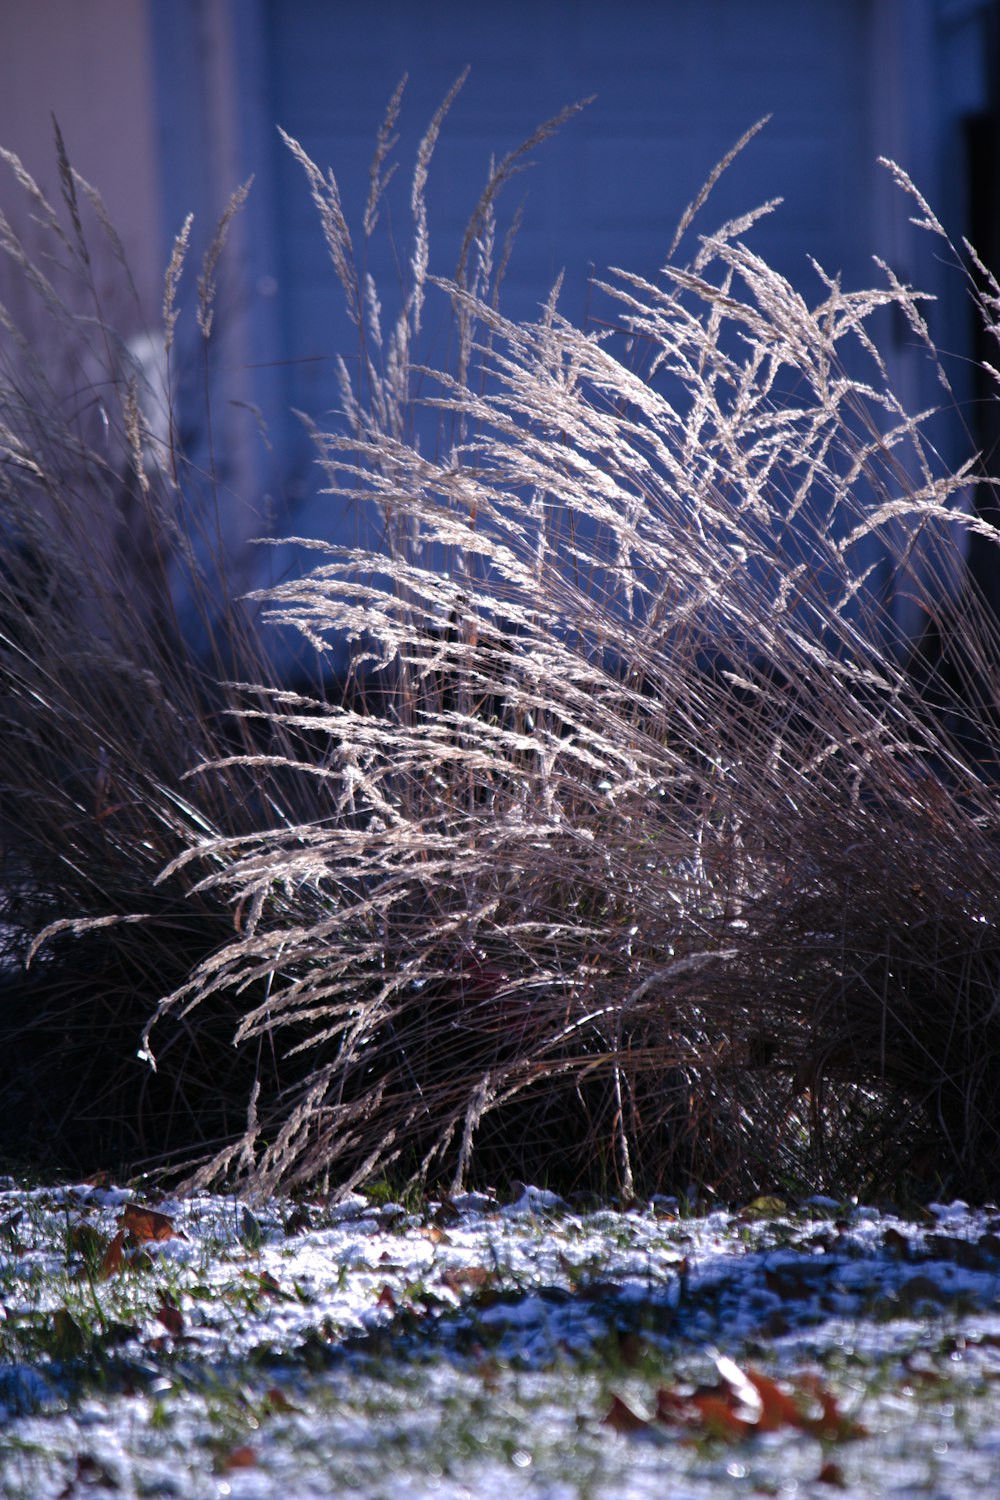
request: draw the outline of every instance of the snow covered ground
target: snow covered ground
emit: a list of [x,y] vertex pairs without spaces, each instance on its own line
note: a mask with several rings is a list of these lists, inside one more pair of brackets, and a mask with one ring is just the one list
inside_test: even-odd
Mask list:
[[1000,1211],[936,1204],[915,1222],[866,1206],[760,1199],[740,1210],[694,1213],[667,1199],[627,1212],[563,1201],[530,1187],[509,1205],[476,1194],[427,1204],[420,1212],[358,1196],[338,1206],[271,1202],[251,1208],[220,1195],[151,1204],[122,1189],[26,1189],[0,1184],[0,1494],[34,1500],[93,1495],[312,1500],[333,1496],[646,1500],[746,1496],[984,1497],[1000,1492]]

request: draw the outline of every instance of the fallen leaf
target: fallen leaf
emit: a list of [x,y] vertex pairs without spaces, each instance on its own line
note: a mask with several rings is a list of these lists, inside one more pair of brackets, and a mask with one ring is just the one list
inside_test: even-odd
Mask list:
[[251,1468],[257,1465],[257,1453],[252,1447],[245,1445],[234,1448],[222,1459],[222,1467],[224,1471]]
[[490,1281],[491,1273],[488,1269],[478,1266],[472,1266],[446,1270],[441,1278],[442,1284],[456,1294],[469,1290],[479,1290]]
[[820,1406],[822,1416],[803,1419],[803,1430],[823,1440],[837,1442],[867,1436],[869,1430],[841,1411],[834,1395],[823,1386],[818,1376],[805,1375],[801,1377],[801,1385]]
[[740,1414],[734,1407],[730,1393],[723,1388],[721,1393],[708,1392],[696,1393],[691,1399],[691,1403],[700,1415],[703,1426],[709,1434],[732,1441],[744,1438],[755,1428],[755,1421]]
[[385,1283],[376,1302],[376,1306],[385,1308],[391,1311],[395,1311],[398,1305],[396,1298],[390,1286]]
[[802,1427],[802,1413],[799,1405],[791,1394],[787,1392],[772,1379],[754,1368],[749,1368],[746,1375],[758,1393],[761,1403],[761,1413],[757,1423],[757,1430],[763,1432],[777,1431],[784,1426]]
[[[757,1425],[763,1413],[763,1403],[759,1392],[750,1377],[729,1356],[717,1356],[715,1360],[716,1367],[731,1398],[729,1404],[741,1408],[738,1415],[745,1424]],[[709,1392],[709,1397],[714,1396],[715,1392]]]
[[612,1395],[610,1407],[602,1420],[603,1424],[618,1432],[625,1433],[635,1432],[645,1429],[650,1425],[648,1420],[642,1417],[617,1395]]
[[174,1237],[187,1238],[175,1229],[172,1219],[157,1211],[134,1204],[125,1205],[122,1215],[117,1220],[120,1229],[130,1233],[138,1243],[166,1241]]
[[184,1319],[180,1310],[168,1294],[163,1294],[156,1315],[157,1319],[172,1336],[177,1337],[182,1334],[184,1327]]
[[823,1463],[816,1481],[844,1489],[846,1483],[843,1472],[839,1465],[829,1460]]
[[272,1412],[286,1414],[303,1412],[303,1408],[299,1407],[289,1400],[280,1387],[272,1386],[266,1393],[266,1401],[268,1409]]
[[656,1420],[667,1425],[701,1428],[710,1435],[733,1443],[753,1434],[793,1428],[831,1442],[867,1435],[865,1428],[841,1411],[833,1395],[813,1376],[802,1376],[800,1390],[777,1381],[752,1366],[745,1371],[727,1356],[717,1356],[715,1362],[722,1381],[715,1386],[702,1386],[687,1395],[662,1386],[657,1393]]
[[124,1253],[125,1231],[120,1229],[109,1243],[101,1262],[98,1273],[101,1280],[121,1272],[124,1262]]
[[680,1395],[675,1391],[666,1387],[660,1387],[657,1392],[657,1400],[655,1416],[657,1420],[667,1425],[679,1425],[690,1422],[693,1414],[689,1397]]

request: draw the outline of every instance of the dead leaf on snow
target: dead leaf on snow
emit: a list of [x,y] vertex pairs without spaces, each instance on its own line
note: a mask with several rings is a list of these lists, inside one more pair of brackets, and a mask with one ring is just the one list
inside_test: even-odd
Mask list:
[[184,1319],[181,1311],[169,1294],[165,1293],[161,1295],[161,1300],[156,1315],[157,1319],[172,1336],[177,1337],[183,1333],[184,1327]]
[[625,1433],[635,1432],[648,1428],[650,1424],[649,1420],[636,1413],[626,1402],[616,1395],[612,1395],[610,1407],[602,1420],[603,1424],[618,1432]]
[[488,1269],[480,1266],[470,1266],[446,1270],[441,1278],[442,1284],[457,1295],[467,1291],[477,1291],[481,1289],[490,1281],[491,1273]]
[[827,1441],[836,1442],[866,1435],[866,1429],[842,1411],[833,1395],[822,1384],[818,1377],[804,1374],[796,1385],[779,1381],[750,1366],[744,1369],[729,1357],[719,1355],[715,1361],[721,1380],[715,1385],[702,1385],[689,1393],[662,1386],[657,1392],[655,1420],[665,1425],[692,1429],[728,1442],[737,1442],[753,1434],[773,1432],[790,1427]]
[[120,1229],[109,1243],[101,1262],[99,1269],[99,1279],[106,1279],[122,1270],[124,1258],[125,1232]]
[[174,1237],[187,1238],[182,1232],[175,1229],[173,1222],[169,1217],[157,1211],[134,1204],[127,1204],[117,1222],[120,1229],[131,1234],[137,1243],[166,1241]]
[[256,1451],[248,1445],[242,1445],[233,1449],[223,1457],[220,1467],[225,1472],[238,1469],[245,1469],[255,1467],[258,1461]]

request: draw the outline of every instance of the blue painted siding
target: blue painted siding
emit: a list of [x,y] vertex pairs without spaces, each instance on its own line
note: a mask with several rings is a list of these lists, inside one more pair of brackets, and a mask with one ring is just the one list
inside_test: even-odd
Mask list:
[[[989,51],[990,28],[1000,14],[998,0],[620,0],[503,0],[491,5],[439,0],[149,0],[157,21],[161,112],[188,112],[163,135],[168,226],[181,222],[193,186],[207,224],[239,178],[222,179],[197,142],[218,59],[206,41],[206,14],[228,13],[242,155],[239,177],[257,173],[243,237],[244,358],[275,444],[270,455],[255,447],[251,503],[266,492],[279,530],[356,540],[359,520],[343,505],[320,497],[312,446],[287,411],[298,407],[320,422],[337,420],[336,355],[351,359],[356,344],[302,171],[277,138],[278,123],[338,178],[355,242],[379,287],[389,325],[411,249],[410,180],[418,140],[449,86],[468,63],[472,72],[443,129],[428,185],[432,273],[452,273],[465,222],[485,180],[490,156],[508,151],[563,105],[594,93],[594,102],[535,153],[535,165],[507,188],[500,229],[525,195],[525,217],[504,289],[503,309],[515,317],[532,317],[560,271],[566,271],[561,306],[574,319],[588,314],[590,274],[615,264],[650,275],[661,265],[679,216],[719,159],[751,124],[767,113],[772,121],[718,186],[701,223],[706,228],[777,195],[784,206],[753,230],[752,245],[811,298],[817,291],[810,254],[851,286],[870,283],[872,250],[887,256],[904,280],[943,294],[929,313],[935,337],[960,355],[970,347],[967,315],[956,281],[945,287],[929,241],[915,232],[874,159],[882,153],[900,160],[959,234],[968,222],[961,142],[964,117],[990,107],[996,59]],[[400,163],[374,242],[364,250],[360,233],[373,143],[387,101],[403,72],[409,73],[396,153]],[[932,373],[899,327],[882,329],[884,348],[907,404],[917,410],[938,399]],[[431,303],[421,355],[428,364],[447,357],[447,307],[436,324]],[[297,565],[290,549],[264,553],[261,582]]]
[[[397,283],[396,252],[405,261],[409,251],[409,178],[418,138],[453,79],[470,62],[471,75],[443,131],[428,187],[433,270],[451,272],[464,225],[484,181],[490,155],[508,150],[566,103],[596,93],[596,101],[536,153],[536,165],[507,190],[506,213],[527,193],[524,223],[505,286],[504,309],[516,317],[532,317],[560,271],[567,273],[561,306],[574,318],[586,315],[589,272],[616,263],[651,275],[666,253],[677,219],[717,161],[749,125],[768,112],[772,122],[714,194],[706,228],[771,196],[784,196],[784,208],[755,232],[755,244],[785,275],[815,287],[806,259],[810,252],[854,282],[866,276],[870,231],[870,134],[866,109],[868,4],[863,0],[700,0],[635,0],[613,8],[593,0],[508,0],[500,6],[388,3],[373,7],[308,0],[267,0],[267,93],[274,118],[323,166],[334,167],[352,229],[359,232],[373,141],[385,104],[401,74],[409,70],[390,223],[397,250],[382,233],[370,251],[370,266],[384,295]],[[317,415],[337,403],[331,360],[337,352],[351,357],[352,337],[302,174],[276,139],[270,165],[279,238],[278,316],[287,403]],[[293,444],[299,466],[309,457],[301,442]]]

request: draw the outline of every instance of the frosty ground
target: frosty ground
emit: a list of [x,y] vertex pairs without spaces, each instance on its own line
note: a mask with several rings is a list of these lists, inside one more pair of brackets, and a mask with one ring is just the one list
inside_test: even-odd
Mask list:
[[1000,1483],[1000,1211],[942,1203],[903,1217],[886,1207],[766,1198],[733,1210],[662,1198],[626,1211],[524,1187],[512,1203],[472,1194],[404,1206],[376,1193],[340,1202],[245,1204],[221,1195],[157,1201],[131,1190],[89,1186],[27,1189],[7,1179],[0,1188],[0,1494],[30,1500],[83,1495],[264,1498],[533,1496],[553,1500],[739,1496],[984,1496]]

